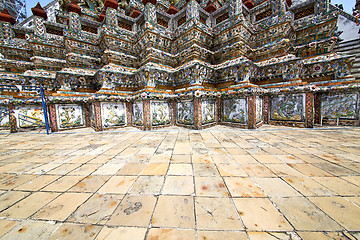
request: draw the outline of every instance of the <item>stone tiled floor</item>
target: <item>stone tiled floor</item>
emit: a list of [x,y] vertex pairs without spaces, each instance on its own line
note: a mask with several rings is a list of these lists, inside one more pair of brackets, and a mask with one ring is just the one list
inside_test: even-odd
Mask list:
[[121,129],[116,132],[95,133],[88,129],[75,130],[71,133],[65,132],[49,135],[31,133],[7,134],[0,135],[0,239],[181,239],[360,239],[360,128],[308,129],[296,129],[265,126],[256,131],[244,130],[218,126],[204,131],[190,131],[174,127],[152,132],[144,132],[131,128]]

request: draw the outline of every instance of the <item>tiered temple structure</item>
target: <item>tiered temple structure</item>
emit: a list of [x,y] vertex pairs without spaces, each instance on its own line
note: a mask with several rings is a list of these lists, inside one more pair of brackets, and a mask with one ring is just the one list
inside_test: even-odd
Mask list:
[[[97,131],[120,126],[133,126],[146,130],[173,125],[199,129],[219,124],[255,129],[264,123],[304,127],[312,127],[316,124],[342,124],[359,125],[359,81],[351,73],[352,62],[355,57],[334,52],[334,45],[339,41],[337,27],[339,11],[330,7],[329,0],[308,0],[304,1],[278,0],[181,0],[177,1],[157,0],[123,0],[119,3],[115,0],[55,0],[44,10],[39,4],[32,8],[33,17],[21,24],[12,25],[13,21],[6,11],[0,13],[1,28],[0,41],[0,79],[1,87],[0,106],[9,110],[10,116],[1,118],[1,125],[10,127],[12,132],[35,125],[30,121],[44,122],[40,103],[38,89],[40,85],[45,89],[50,122],[52,131],[80,127],[92,127]],[[54,5],[58,6],[55,11],[44,11]]]

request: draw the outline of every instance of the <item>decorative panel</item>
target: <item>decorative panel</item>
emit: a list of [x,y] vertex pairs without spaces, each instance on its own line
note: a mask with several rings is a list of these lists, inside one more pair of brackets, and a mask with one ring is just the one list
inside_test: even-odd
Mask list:
[[321,115],[325,118],[333,118],[331,119],[339,118],[354,119],[356,118],[357,100],[357,94],[352,94],[346,93],[348,94],[336,94],[322,95],[321,100]]
[[121,102],[115,103],[105,102],[101,102],[101,106],[102,126],[105,128],[109,127],[120,126],[126,125],[126,110],[125,103]]
[[211,100],[205,100],[207,101],[202,101],[201,104],[202,122],[202,124],[206,124],[215,122],[215,101]]
[[68,104],[64,105],[56,105],[56,108],[58,128],[61,129],[79,127],[85,126],[84,125],[83,107],[81,105],[71,104]]
[[294,95],[282,95],[276,96],[271,98],[270,115],[270,119],[273,120],[279,120],[300,121],[304,121],[305,119],[305,106],[304,108],[305,102],[304,104],[305,99],[303,94],[296,94]]
[[18,127],[22,127],[45,126],[45,120],[43,112],[43,109],[41,105],[29,105],[27,106],[22,106],[17,110],[14,112],[18,113],[14,115],[16,116],[18,123]]
[[[1,110],[3,111],[0,111],[0,127],[8,127],[10,126],[9,119],[8,111],[4,111],[4,109]],[[6,106],[1,106],[1,108],[6,108],[8,107]]]
[[151,125],[153,126],[162,125],[166,125],[171,123],[170,112],[170,107],[168,102],[158,101],[151,101]]
[[143,124],[143,103],[140,101],[138,101],[133,103],[133,121],[134,125],[142,126]]
[[177,123],[181,124],[192,125],[194,124],[194,104],[192,100],[188,101],[182,101],[177,103]]
[[263,100],[260,96],[256,96],[256,123],[258,123],[262,121],[263,119],[262,113],[263,107]]
[[247,122],[247,116],[248,112],[247,107],[247,101],[244,97],[239,99],[227,99],[223,101],[223,121],[225,122],[229,122],[246,124]]

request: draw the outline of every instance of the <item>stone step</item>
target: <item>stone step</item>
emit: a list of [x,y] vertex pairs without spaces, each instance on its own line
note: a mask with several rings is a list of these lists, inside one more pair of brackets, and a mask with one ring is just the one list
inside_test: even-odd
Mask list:
[[335,49],[336,52],[339,52],[348,54],[352,55],[350,54],[359,54],[360,52],[360,46],[359,48],[353,49],[345,49],[343,48]]
[[354,79],[358,79],[356,80],[360,79],[360,73],[352,73],[352,75],[356,78]]
[[357,39],[353,40],[344,42],[340,42],[336,47],[337,48],[343,48],[351,46],[359,46],[360,44],[360,39]]
[[360,68],[360,61],[355,61],[353,65],[353,68]]
[[338,53],[347,54],[345,55],[351,56],[355,56],[356,58],[360,58],[360,52],[358,53],[354,53],[344,52],[338,51]]

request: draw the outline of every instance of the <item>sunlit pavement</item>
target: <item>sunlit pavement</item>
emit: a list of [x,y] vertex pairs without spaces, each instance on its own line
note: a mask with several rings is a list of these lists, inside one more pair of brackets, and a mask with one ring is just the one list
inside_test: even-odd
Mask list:
[[73,130],[47,135],[38,130],[24,133],[8,134],[5,130],[0,132],[0,233],[1,239],[225,239],[360,239],[360,128],[334,128],[306,129],[264,126],[258,130],[244,130],[221,126],[217,126],[209,129],[198,131],[174,127],[148,132],[140,131],[134,128],[126,128],[96,133],[90,128]]

